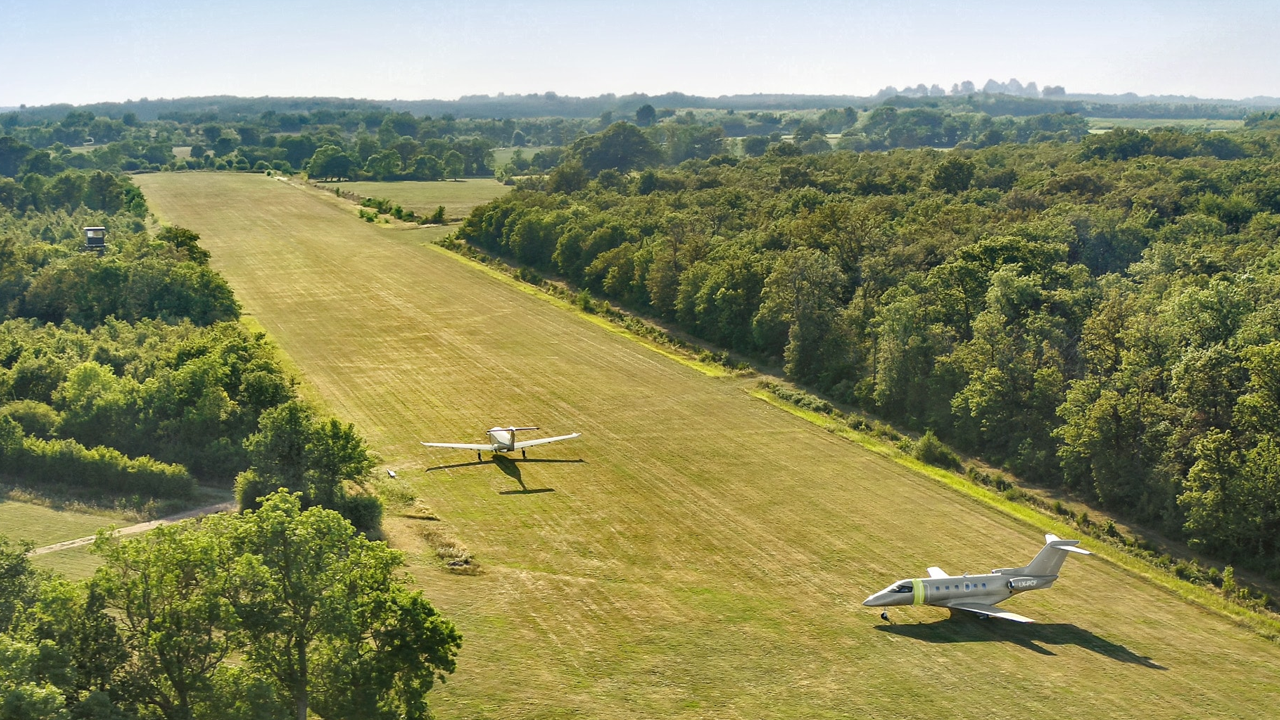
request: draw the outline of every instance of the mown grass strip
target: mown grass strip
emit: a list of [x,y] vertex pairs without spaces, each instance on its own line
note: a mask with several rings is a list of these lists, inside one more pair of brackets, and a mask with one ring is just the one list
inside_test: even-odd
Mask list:
[[629,339],[660,355],[708,376],[717,378],[732,376],[721,366],[704,362],[677,353],[614,323],[607,319],[588,312],[551,294],[540,288],[518,280],[486,264],[452,251],[433,243],[427,242],[424,246],[475,269],[498,281],[551,304],[556,307],[570,312],[612,333]]
[[[954,473],[928,465],[909,456],[887,443],[855,430],[828,416],[798,407],[762,389],[749,390],[752,396],[854,443],[871,452],[894,461],[934,480],[968,497],[1047,533],[1069,538],[1076,534],[1075,529],[1028,506],[1013,502],[995,493],[971,483]],[[1100,557],[1140,578],[1177,596],[1249,628],[1270,640],[1280,642],[1280,622],[1237,605],[1194,584],[1173,576],[1111,546],[1083,536],[1081,544]]]

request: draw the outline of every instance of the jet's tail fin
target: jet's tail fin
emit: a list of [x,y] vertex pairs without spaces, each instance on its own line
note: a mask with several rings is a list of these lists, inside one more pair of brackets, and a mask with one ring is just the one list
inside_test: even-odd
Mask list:
[[1027,566],[1021,568],[1003,569],[995,571],[1002,574],[1022,574],[1036,576],[1056,576],[1069,553],[1077,553],[1086,555],[1093,554],[1079,546],[1079,540],[1063,540],[1052,534],[1046,534],[1046,545]]

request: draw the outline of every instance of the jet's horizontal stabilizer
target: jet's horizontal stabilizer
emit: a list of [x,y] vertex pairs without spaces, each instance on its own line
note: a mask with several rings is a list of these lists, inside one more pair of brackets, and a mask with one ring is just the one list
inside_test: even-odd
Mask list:
[[1025,623],[1034,623],[1034,620],[1021,615],[1003,610],[995,606],[971,602],[957,602],[944,605],[951,609],[959,609],[981,615],[1000,618],[1016,622]]
[[1077,547],[1080,541],[1076,540],[1064,540],[1053,534],[1045,534],[1046,544],[1060,549],[1087,555],[1093,554],[1083,548]]

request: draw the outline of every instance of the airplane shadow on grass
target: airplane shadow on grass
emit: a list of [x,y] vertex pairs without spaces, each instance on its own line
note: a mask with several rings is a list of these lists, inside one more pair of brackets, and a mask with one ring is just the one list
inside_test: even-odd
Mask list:
[[994,619],[983,620],[966,614],[930,623],[876,626],[878,630],[930,643],[952,643],[1001,641],[1015,644],[1043,655],[1057,655],[1045,646],[1075,645],[1115,660],[1159,670],[1167,669],[1148,658],[1137,654],[1122,645],[1108,641],[1089,631],[1072,624],[1017,623]]
[[427,468],[426,472],[481,465],[492,464],[498,467],[502,472],[516,481],[521,486],[519,490],[500,491],[499,495],[512,495],[535,494],[555,492],[554,488],[528,488],[524,482],[519,465],[527,463],[565,463],[586,464],[584,459],[572,459],[510,458],[496,453],[490,460],[471,461]]

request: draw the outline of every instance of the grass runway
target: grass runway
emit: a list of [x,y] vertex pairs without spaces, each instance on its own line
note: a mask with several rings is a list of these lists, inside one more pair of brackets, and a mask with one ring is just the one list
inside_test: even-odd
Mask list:
[[[1160,718],[1258,716],[1280,704],[1280,647],[1095,558],[1070,559],[1056,588],[1013,598],[1006,607],[1041,621],[1029,626],[959,617],[931,608],[896,610],[893,626],[859,603],[870,593],[935,564],[955,573],[1023,564],[1043,543],[1037,531],[748,395],[749,380],[708,377],[495,279],[425,241],[449,229],[405,229],[365,224],[335,197],[254,174],[164,173],[136,177],[159,217],[196,230],[249,313],[281,346],[333,413],[356,423],[400,480],[385,488],[388,498],[417,496],[440,522],[387,513],[390,542],[407,552],[420,587],[465,633],[458,671],[430,700],[440,718],[1025,718]],[[422,448],[418,440],[476,442],[489,425],[537,424],[551,433],[582,431],[577,441],[531,450],[529,462],[479,463],[472,454]],[[478,575],[451,575],[436,558],[428,540],[441,529],[468,546],[483,566]]]

